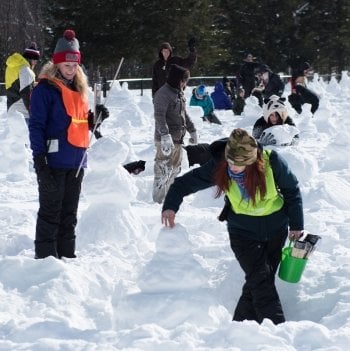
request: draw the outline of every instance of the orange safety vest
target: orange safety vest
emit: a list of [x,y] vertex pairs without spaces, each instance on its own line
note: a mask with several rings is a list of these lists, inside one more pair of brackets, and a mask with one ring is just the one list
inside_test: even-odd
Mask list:
[[89,137],[88,114],[88,103],[86,99],[78,92],[70,89],[66,86],[61,81],[57,79],[51,80],[60,88],[62,95],[64,105],[68,116],[72,118],[67,132],[67,138],[69,143],[75,146],[83,148],[87,148],[89,145]]

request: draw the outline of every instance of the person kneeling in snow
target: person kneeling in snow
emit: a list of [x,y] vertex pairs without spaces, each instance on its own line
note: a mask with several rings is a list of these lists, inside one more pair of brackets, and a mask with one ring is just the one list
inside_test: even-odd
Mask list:
[[[87,78],[79,64],[81,57],[79,49],[79,43],[75,36],[75,32],[71,30],[66,30],[63,37],[58,40],[51,61],[44,66],[39,76],[40,81],[32,92],[29,125],[29,134],[35,169],[37,176],[39,196],[39,209],[37,218],[35,238],[35,258],[39,259],[51,256],[58,258],[75,258],[75,229],[77,222],[77,213],[82,181],[86,164],[85,152],[89,145],[89,131],[94,130],[94,113],[88,111],[88,88]],[[101,114],[100,119],[102,121],[109,116],[109,111],[104,105],[98,105],[97,113]]]
[[297,69],[293,70],[291,81],[291,93],[288,97],[289,102],[299,115],[302,113],[302,105],[306,103],[311,104],[311,113],[314,114],[317,110],[319,106],[319,96],[314,92],[309,89],[307,85],[307,77],[309,76],[311,69],[311,65],[307,62],[303,62]]
[[[295,123],[293,122],[292,118],[288,116],[288,111],[284,103],[285,99],[280,97],[276,95],[272,95],[269,99],[264,100],[263,112],[263,116],[256,121],[253,127],[253,137],[259,141],[263,145],[276,145],[276,139],[273,133],[273,129],[269,129],[269,133],[263,132],[267,129],[276,126],[283,125],[287,125],[295,127]],[[293,143],[295,139],[299,138],[298,134],[294,134],[291,143],[289,140],[285,143],[282,142],[281,144],[286,145]]]
[[210,123],[221,124],[222,124],[214,112],[214,105],[213,101],[206,90],[206,86],[204,85],[197,86],[199,87],[193,89],[192,96],[190,100],[190,106],[198,106],[202,107],[204,116],[202,117],[204,121],[209,121]]
[[275,284],[275,275],[281,259],[281,251],[287,237],[297,241],[301,236],[303,229],[303,211],[302,198],[297,179],[288,166],[287,162],[274,150],[263,150],[256,140],[243,129],[234,129],[229,138],[218,140],[211,145],[212,159],[204,164],[175,179],[168,192],[164,201],[161,218],[164,225],[173,228],[175,224],[175,215],[186,196],[213,186],[217,188],[216,197],[226,194],[225,214],[220,215],[220,220],[226,220],[232,250],[245,275],[245,280],[240,297],[233,316],[234,321],[254,320],[261,324],[265,317],[275,324],[283,323],[285,319],[278,293]]

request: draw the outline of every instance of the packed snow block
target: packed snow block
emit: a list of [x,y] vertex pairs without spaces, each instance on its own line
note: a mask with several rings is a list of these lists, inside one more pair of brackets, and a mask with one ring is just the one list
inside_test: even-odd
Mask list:
[[142,291],[147,293],[154,292],[165,292],[186,291],[201,288],[206,288],[208,285],[208,273],[195,258],[191,250],[191,245],[186,228],[178,224],[177,226],[170,231],[166,228],[162,229],[156,241],[156,251],[151,261],[145,267],[139,278],[139,286]]
[[283,125],[276,125],[268,128],[264,130],[261,137],[270,134],[275,141],[275,145],[288,145],[292,144],[294,137],[298,135],[300,133],[299,129],[294,126],[293,126],[285,124]]
[[203,115],[203,110],[201,106],[186,106],[186,110],[193,120],[196,120],[196,118],[200,119]]
[[257,98],[254,96],[250,96],[244,101],[246,102],[243,112],[245,117],[253,117],[256,121],[256,117],[259,116],[263,115],[263,109],[259,106],[259,102]]
[[[194,292],[182,292],[176,291],[172,292],[146,293],[138,293],[129,295],[122,299],[116,300],[115,313],[115,325],[120,329],[134,328],[138,325],[150,325],[173,330],[187,324],[190,325],[200,325],[204,324],[207,326],[215,327],[215,317],[213,318],[209,310],[212,306],[216,307],[210,290],[206,289],[201,289]],[[225,320],[229,321],[231,316],[227,314]],[[227,313],[225,309],[224,313]]]
[[129,147],[124,143],[110,136],[97,140],[92,146],[88,155],[89,161],[89,167],[84,178],[83,185],[83,194],[89,201],[99,203],[106,203],[117,204],[121,207],[126,207],[136,198],[137,188],[130,176],[122,165],[125,161],[127,155],[129,151]]
[[29,160],[31,157],[29,147],[28,129],[23,114],[16,111],[9,113],[5,113],[1,115],[0,128],[0,158],[1,156],[0,173],[7,174],[5,178],[9,181],[20,181],[30,176]]

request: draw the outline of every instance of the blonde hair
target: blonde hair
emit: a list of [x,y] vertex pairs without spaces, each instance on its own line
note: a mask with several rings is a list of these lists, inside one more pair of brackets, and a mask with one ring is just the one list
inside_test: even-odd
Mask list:
[[[77,90],[79,92],[85,97],[87,98],[88,94],[89,87],[88,83],[88,79],[86,75],[80,66],[79,67],[78,65],[76,74],[74,78],[74,83]],[[39,79],[45,78],[53,80],[53,79],[57,79],[63,81],[61,76],[59,72],[57,64],[54,64],[54,63],[50,61],[44,65],[39,75]]]

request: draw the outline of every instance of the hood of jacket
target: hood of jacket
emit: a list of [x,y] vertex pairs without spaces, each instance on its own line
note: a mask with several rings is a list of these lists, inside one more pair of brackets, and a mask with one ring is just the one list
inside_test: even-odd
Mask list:
[[29,62],[19,53],[15,53],[8,57],[6,61],[6,63],[7,67],[5,73],[5,86],[8,90],[19,77],[20,71],[23,66],[31,67],[30,66]]
[[13,54],[7,58],[6,63],[7,66],[11,68],[18,67],[25,65],[29,67],[30,65],[28,61],[20,54],[19,53],[15,53]]
[[218,92],[220,92],[224,91],[224,87],[222,83],[222,82],[219,81],[215,83],[215,85],[214,90]]
[[164,60],[164,58],[162,54],[162,49],[169,49],[170,53],[169,58],[168,56],[168,61],[169,59],[172,55],[173,50],[170,44],[171,43],[165,42],[163,42],[160,47],[159,51],[159,55],[158,53],[160,59],[163,60]]

